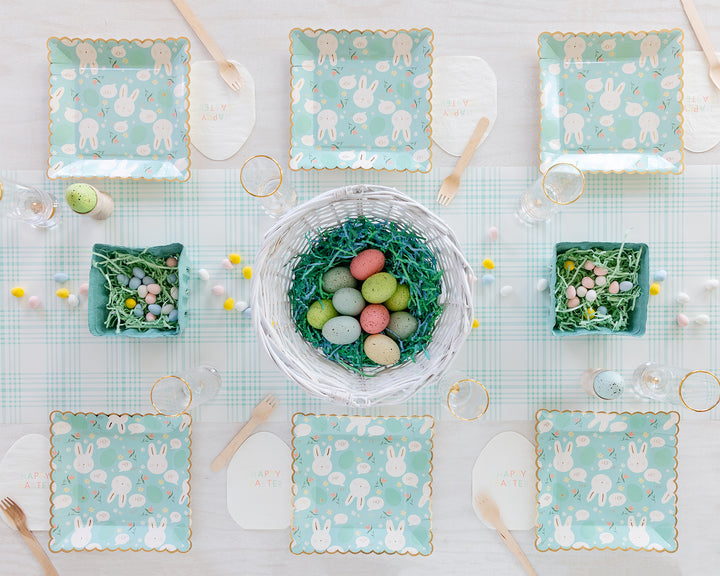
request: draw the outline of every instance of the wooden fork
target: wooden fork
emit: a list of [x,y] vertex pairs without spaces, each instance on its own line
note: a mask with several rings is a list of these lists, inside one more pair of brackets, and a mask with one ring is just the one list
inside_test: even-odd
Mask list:
[[211,470],[216,473],[223,468],[241,445],[250,435],[258,425],[267,420],[279,401],[274,396],[268,395],[259,403],[254,408],[251,414],[251,418],[221,452],[213,461],[211,465]]
[[478,509],[485,520],[494,526],[508,548],[518,559],[529,576],[538,576],[520,547],[502,520],[497,504],[487,494],[477,494],[475,501]]
[[211,37],[197,17],[184,0],[172,0],[181,14],[199,38],[218,65],[220,75],[229,87],[237,92],[242,87],[243,81],[240,73],[234,65],[227,60],[217,45]]
[[460,178],[470,161],[489,125],[489,119],[483,116],[479,121],[453,172],[443,181],[436,201],[443,206],[448,206],[457,194],[460,184]]
[[25,512],[10,498],[4,498],[0,503],[0,508],[15,526],[29,548],[41,565],[46,575],[58,576],[58,572],[53,565],[41,546],[27,526]]

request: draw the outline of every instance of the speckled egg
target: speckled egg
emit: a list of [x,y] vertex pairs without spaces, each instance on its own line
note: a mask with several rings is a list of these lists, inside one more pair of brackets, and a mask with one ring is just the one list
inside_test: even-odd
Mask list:
[[351,316],[356,316],[360,314],[365,307],[365,301],[360,291],[354,288],[346,287],[347,288],[342,288],[335,292],[332,299],[332,304],[339,314]]
[[400,340],[404,340],[412,336],[418,328],[418,320],[407,311],[399,311],[391,313],[387,329],[390,332]]
[[385,256],[380,250],[374,249],[366,249],[355,256],[351,262],[350,267],[350,271],[353,277],[360,281],[364,281],[373,275],[382,271],[385,265]]
[[371,276],[364,281],[362,287],[362,294],[366,301],[370,303],[381,303],[391,298],[397,288],[397,280],[390,274],[385,272],[381,272]]
[[309,324],[316,329],[322,329],[325,323],[338,315],[338,313],[329,299],[325,299],[314,302],[309,308],[306,317]]
[[392,312],[404,310],[408,307],[410,299],[410,291],[407,285],[399,284],[391,297],[386,301],[384,303],[388,310]]
[[396,342],[387,336],[382,334],[375,334],[367,337],[364,343],[364,351],[368,358],[374,362],[381,365],[389,365],[396,364],[400,359],[400,350]]
[[390,314],[387,308],[380,304],[370,304],[363,309],[360,318],[360,324],[362,329],[369,334],[377,334],[383,331],[388,325]]
[[331,343],[338,345],[345,345],[353,343],[360,337],[361,331],[361,326],[357,319],[351,316],[336,316],[325,323],[322,329],[323,337]]
[[322,278],[322,287],[325,292],[333,293],[342,288],[348,287],[353,288],[357,287],[357,282],[350,272],[350,269],[346,267],[336,267],[325,272]]

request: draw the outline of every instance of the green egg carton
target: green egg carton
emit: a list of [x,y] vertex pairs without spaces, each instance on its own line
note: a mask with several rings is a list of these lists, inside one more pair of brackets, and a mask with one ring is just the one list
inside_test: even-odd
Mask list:
[[[93,253],[89,277],[88,312],[88,323],[90,332],[96,336],[125,336],[137,338],[151,338],[175,336],[184,329],[186,322],[186,313],[189,297],[188,283],[190,274],[189,256],[181,243],[173,243],[167,245],[151,247],[144,249],[102,244],[95,244],[92,249]],[[105,325],[108,315],[107,305],[109,301],[109,292],[105,282],[105,277],[97,266],[102,260],[95,254],[108,254],[114,252],[120,252],[135,255],[146,253],[163,258],[178,255],[178,285],[179,294],[177,302],[178,318],[174,328],[168,330],[153,328],[146,331],[140,331],[134,328],[119,329],[109,328]]]
[[[647,244],[641,243],[594,242],[562,242],[555,245],[549,284],[550,290],[553,325],[552,332],[559,337],[608,334],[640,337],[645,334],[647,322],[650,278],[649,261],[649,249]],[[642,250],[640,260],[637,282],[641,290],[630,316],[626,328],[622,330],[614,330],[610,328],[601,326],[593,329],[577,328],[571,331],[558,329],[556,313],[556,298],[555,293],[557,281],[556,264],[558,257],[572,249],[588,250],[595,249],[606,251],[618,249],[622,247],[626,250],[638,251]],[[599,301],[596,307],[603,304]],[[581,266],[582,262],[576,265]]]

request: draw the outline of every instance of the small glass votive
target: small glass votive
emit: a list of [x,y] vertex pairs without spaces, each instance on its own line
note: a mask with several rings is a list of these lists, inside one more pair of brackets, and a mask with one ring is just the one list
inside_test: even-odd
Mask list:
[[55,196],[43,190],[0,177],[0,211],[10,218],[23,222],[35,228],[46,229],[56,226],[59,219],[59,203]]
[[720,403],[720,379],[713,373],[703,370],[685,370],[653,362],[647,362],[640,365],[635,371],[633,377],[633,389],[637,396],[644,399],[668,402],[672,404],[682,405],[695,412],[706,412],[711,410]]
[[519,219],[526,224],[531,225],[549,220],[564,206],[571,204],[580,198],[584,191],[585,181],[583,172],[573,164],[565,163],[558,163],[548,168],[544,175],[536,180],[521,196],[516,214]]
[[266,155],[257,155],[246,160],[241,169],[240,178],[241,184],[246,192],[260,201],[263,209],[270,217],[278,218],[295,205],[297,200],[295,191],[292,187],[284,178],[281,166],[274,158]]
[[483,417],[489,408],[489,394],[487,388],[480,382],[471,378],[464,378],[460,372],[452,372],[442,380],[438,387],[441,403],[453,416],[462,421],[475,421]]
[[151,388],[150,399],[152,405],[158,413],[173,416],[185,413],[192,409],[197,407],[213,398],[218,392],[221,386],[221,379],[218,371],[213,367],[206,365],[201,365],[186,372],[179,376],[173,375],[164,376],[156,381]]

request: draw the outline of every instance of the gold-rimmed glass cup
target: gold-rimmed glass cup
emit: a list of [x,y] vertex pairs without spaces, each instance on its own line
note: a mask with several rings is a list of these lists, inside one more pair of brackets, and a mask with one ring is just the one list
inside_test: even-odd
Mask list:
[[296,193],[292,186],[286,181],[280,164],[272,157],[265,155],[257,155],[246,160],[241,169],[240,176],[241,185],[246,192],[260,202],[263,209],[270,217],[278,218],[295,205],[296,201]]
[[582,196],[585,186],[585,180],[583,172],[573,164],[565,163],[559,163],[549,167],[545,173],[539,178],[521,195],[517,212],[517,217],[526,224],[531,225],[549,220],[564,206],[572,204]]
[[59,203],[55,196],[43,190],[0,177],[0,211],[8,217],[25,223],[33,227],[41,229],[53,228],[57,223]]
[[442,405],[456,418],[463,421],[477,421],[485,415],[489,407],[489,393],[486,387],[478,380],[466,377],[462,373],[453,372],[442,379],[438,388]]
[[211,399],[218,393],[222,382],[218,371],[211,366],[201,365],[185,372],[181,375],[167,375],[157,380],[151,388],[150,397],[151,404],[158,413],[173,416],[185,413],[192,409],[197,407]]
[[654,362],[647,362],[642,364],[635,370],[633,378],[633,389],[637,396],[644,399],[662,401],[677,405],[682,405],[695,412],[707,412],[716,407],[720,402],[720,380],[714,373],[704,370],[689,370],[677,368]]

